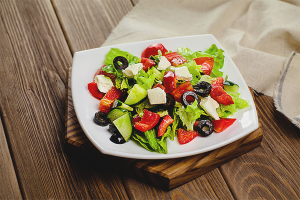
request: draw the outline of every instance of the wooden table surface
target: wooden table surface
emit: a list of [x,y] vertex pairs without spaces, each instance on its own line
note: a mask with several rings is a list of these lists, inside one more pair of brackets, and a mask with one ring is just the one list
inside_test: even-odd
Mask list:
[[168,192],[105,169],[105,164],[98,160],[78,158],[68,154],[64,146],[65,118],[65,101],[66,71],[72,64],[72,57],[75,51],[99,47],[122,18],[137,4],[139,0],[0,0],[0,48],[0,171],[0,199],[300,199],[300,130],[293,125],[285,116],[276,111],[272,98],[261,94],[255,95],[255,101],[262,125],[264,136],[261,146],[225,164],[190,182]]

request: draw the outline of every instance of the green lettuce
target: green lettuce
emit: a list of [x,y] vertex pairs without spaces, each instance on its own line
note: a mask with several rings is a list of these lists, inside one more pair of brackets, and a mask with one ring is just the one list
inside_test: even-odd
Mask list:
[[174,115],[173,119],[174,117],[174,122],[172,123],[172,127],[170,135],[170,139],[172,142],[177,134],[176,133],[176,131],[179,125],[180,121],[180,117],[175,113],[176,111],[175,110]]
[[214,43],[210,48],[205,51],[206,53],[210,54],[214,58],[214,62],[213,69],[210,75],[212,77],[222,77],[224,73],[219,70],[222,69],[224,64],[224,54],[223,56],[224,51],[222,49],[218,49],[216,45]]
[[209,54],[204,52],[198,51],[194,52],[189,49],[190,48],[183,47],[179,47],[178,49],[177,47],[177,52],[185,58],[188,60],[186,61],[191,61],[195,58],[202,57],[211,57],[213,56]]
[[190,81],[192,85],[194,85],[198,83],[200,78],[201,78],[201,73],[200,75],[201,70],[201,66],[196,64],[197,63],[193,60],[191,61],[190,61],[179,66],[177,67],[181,67],[186,66],[188,69],[190,73],[191,75],[192,73],[192,80]]
[[134,77],[137,83],[138,84],[144,88],[146,90],[151,89],[155,82],[157,75],[156,69],[153,67],[146,72],[144,70],[140,70]]
[[113,65],[113,61],[115,57],[120,56],[124,57],[128,60],[128,64],[131,65],[135,64],[140,63],[141,59],[138,57],[133,55],[126,51],[121,50],[117,48],[111,48],[111,49],[107,54],[104,63],[107,65]]
[[199,108],[197,100],[196,100],[192,103],[194,104],[189,105],[186,107],[185,107],[181,104],[175,104],[175,106],[178,106],[178,110],[177,110],[176,114],[178,114],[184,126],[185,125],[187,128],[187,130],[193,130],[193,126],[197,118],[198,119],[201,115],[206,113],[200,108]]
[[224,51],[222,49],[218,49],[216,45],[212,43],[211,47],[204,52],[199,51],[195,52],[194,52],[187,48],[179,47],[177,50],[178,53],[184,57],[189,61],[191,61],[196,58],[201,57],[213,57],[214,59],[214,64],[212,72],[210,76],[213,77],[222,77],[224,73],[219,70],[222,69],[224,64],[224,54],[223,56]]
[[228,93],[227,94],[231,96],[234,102],[234,104],[228,105],[219,104],[219,108],[217,108],[217,112],[219,116],[223,118],[227,118],[229,116],[234,114],[238,109],[242,109],[248,107],[249,105],[249,101],[247,100],[245,100],[239,97],[240,93],[232,91],[228,91],[224,90]]
[[211,76],[207,75],[202,75],[199,81],[199,82],[204,81],[210,83],[208,84],[213,84],[213,81],[217,78],[212,78]]
[[153,129],[149,130],[144,133],[140,132],[136,132],[134,133],[132,138],[136,141],[142,146],[146,149],[150,151],[155,152],[167,154],[168,153],[167,144],[167,138],[170,138],[171,136],[171,127],[169,126],[166,131],[164,135],[160,138],[157,138],[157,134],[155,129]]

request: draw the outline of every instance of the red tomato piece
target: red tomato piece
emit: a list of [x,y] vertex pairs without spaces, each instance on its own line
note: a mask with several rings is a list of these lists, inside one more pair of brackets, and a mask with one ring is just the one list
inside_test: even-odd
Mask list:
[[218,120],[212,120],[212,124],[213,122],[215,132],[221,132],[223,131],[233,124],[236,120],[237,119],[231,118],[221,118]]
[[144,110],[144,114],[141,120],[141,121],[136,122],[134,125],[135,128],[140,131],[145,132],[151,129],[158,123],[160,118],[159,114],[149,111],[145,109]]
[[144,58],[142,57],[146,58],[150,58],[151,55],[158,55],[158,51],[159,49],[162,53],[162,55],[165,55],[166,51],[167,52],[169,51],[160,43],[156,43],[158,44],[154,44],[149,46],[142,52],[141,57]]
[[[183,83],[178,86],[177,87],[171,94],[172,94],[177,102],[181,102],[181,97],[184,92],[189,91],[194,91],[194,89],[190,82],[188,81],[187,81]],[[193,98],[189,96],[187,98],[188,102],[193,101]],[[192,99],[189,99],[190,98]]]
[[210,75],[212,71],[214,63],[214,61],[213,57],[198,57],[200,58],[196,58],[194,59],[197,65],[202,65],[202,68],[201,69],[205,75]]
[[165,55],[165,56],[169,62],[170,62],[172,66],[178,66],[182,64],[187,62],[187,60],[182,56],[178,53],[176,52],[171,52],[173,53],[169,53]]
[[166,115],[166,117],[165,115],[159,126],[158,133],[158,137],[160,137],[164,135],[166,130],[168,126],[174,122],[174,118],[173,120],[170,115]]
[[141,118],[138,114],[133,118],[133,124],[134,124],[142,119]]
[[165,92],[168,93],[170,93],[175,90],[176,86],[177,78],[176,80],[175,73],[171,71],[167,71],[167,73],[166,71],[163,77],[163,83],[165,88]]
[[210,92],[211,97],[219,103],[225,105],[235,104],[234,103],[234,101],[233,101],[231,96],[226,93],[224,89],[220,86],[212,86],[211,93]]
[[162,89],[163,90],[165,90],[165,88],[162,84],[158,83],[156,83],[153,87],[153,88],[157,88],[158,87]]
[[187,131],[183,129],[179,128],[177,131],[178,138],[178,142],[181,144],[185,144],[190,142],[191,141],[197,136],[198,136],[198,132],[194,131]]
[[98,99],[102,99],[102,98],[104,95],[104,93],[100,92],[97,86],[97,83],[96,82],[92,82],[88,84],[88,89],[91,95]]
[[115,99],[120,99],[120,98],[122,95],[122,91],[117,89],[118,88],[112,87],[105,95],[101,100],[100,102],[99,109],[100,111],[108,114],[110,111],[113,103]]
[[156,65],[156,62],[155,61],[148,58],[146,58],[142,57],[141,59],[141,63],[143,63],[143,69],[144,71],[148,71],[148,69]]
[[213,64],[214,60],[213,57],[198,57],[200,58],[195,58],[194,61],[195,61],[197,65],[201,65],[205,62],[212,62]]
[[213,81],[211,92],[210,94],[213,99],[217,101],[217,102],[221,104],[226,105],[234,104],[234,103],[231,96],[227,94],[225,90],[223,89],[223,85],[224,79],[221,77],[217,77],[217,79]]
[[217,86],[221,86],[223,89],[223,84],[224,80],[223,77],[217,77],[217,79],[213,81],[212,87],[213,85]]

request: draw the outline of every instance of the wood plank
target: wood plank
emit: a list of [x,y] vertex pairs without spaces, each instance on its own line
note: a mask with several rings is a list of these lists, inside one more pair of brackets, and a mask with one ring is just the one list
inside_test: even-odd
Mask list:
[[0,109],[12,156],[14,158],[15,168],[22,194],[24,199],[128,199],[125,189],[119,176],[113,173],[109,173],[95,164],[93,160],[74,159],[65,153],[64,140],[64,122],[66,69],[71,66],[72,56],[50,1],[28,0],[21,1],[13,0],[9,1],[0,1],[0,13],[1,17],[0,26],[1,45],[0,58]]
[[258,113],[261,117],[262,121],[262,127],[264,131],[264,138],[261,146],[248,153],[243,155],[228,163],[221,166],[221,172],[233,193],[235,198],[240,199],[300,199],[300,188],[299,184],[300,176],[300,130],[295,126],[285,117],[275,109],[273,99],[270,97],[263,95],[259,95],[255,97]]
[[133,8],[133,6],[130,0],[91,0],[87,1],[79,0],[53,0],[53,5],[56,11],[72,52],[73,53],[77,51],[94,48],[100,47],[113,29],[123,17],[125,15]]
[[[85,135],[78,122],[73,105],[71,87],[71,77],[68,75],[67,99],[66,122],[66,144],[71,147],[73,151],[79,152],[79,155],[92,156],[104,162],[107,168],[114,170],[120,174],[132,177],[165,190],[170,190],[182,185],[212,170],[234,158],[247,152],[259,146],[261,142],[263,134],[262,129],[259,128],[248,135],[230,144],[212,151],[184,158],[171,159],[165,160],[147,160],[125,159],[101,154],[90,142]],[[72,68],[68,70],[70,75]]]
[[0,175],[1,179],[0,184],[0,199],[22,199],[22,198],[17,178],[15,172],[11,157],[7,143],[5,133],[2,125],[2,121],[0,117]]

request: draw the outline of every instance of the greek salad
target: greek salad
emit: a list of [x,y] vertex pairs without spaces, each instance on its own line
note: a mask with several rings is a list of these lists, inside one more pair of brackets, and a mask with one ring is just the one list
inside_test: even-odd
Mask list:
[[141,53],[141,57],[134,56],[130,53],[114,47],[107,53],[103,66],[96,71],[92,81],[87,87],[91,95],[99,100],[99,111],[95,113],[94,122],[101,126],[107,126],[112,135],[109,140],[117,144],[122,144],[130,140],[134,140],[142,147],[150,151],[161,153],[168,153],[167,140],[175,141],[176,137],[180,145],[188,144],[196,137],[206,137],[212,134],[222,132],[234,123],[236,119],[231,117],[237,110],[249,107],[249,102],[239,97],[239,86],[229,80],[227,76],[223,77],[222,69],[224,64],[224,51],[214,44],[205,51],[193,51],[185,47],[179,47],[176,52],[169,51],[160,42],[149,46]]

